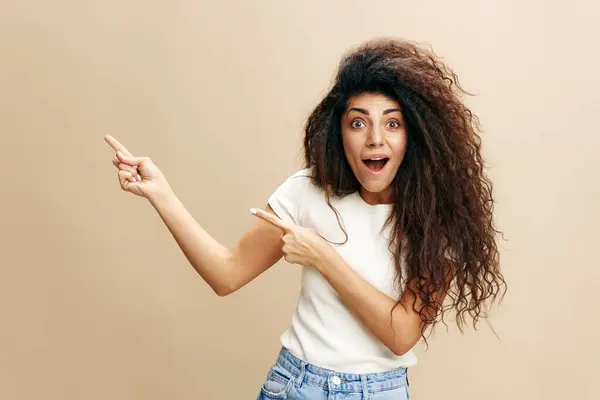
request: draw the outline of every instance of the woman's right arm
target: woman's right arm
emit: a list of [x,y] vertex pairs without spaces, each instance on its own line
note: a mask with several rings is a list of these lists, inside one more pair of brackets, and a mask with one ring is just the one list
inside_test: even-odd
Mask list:
[[[193,267],[219,296],[225,296],[244,286],[277,262],[283,256],[280,230],[259,219],[242,237],[232,249],[227,249],[206,232],[191,215],[176,195],[157,166],[147,157],[134,157],[124,146],[108,134],[105,139],[117,153],[113,161],[118,170],[118,180],[123,190],[148,199],[157,211],[186,257]],[[266,210],[275,214],[268,204]]]
[[[219,296],[225,296],[234,292],[254,279],[273,265],[283,256],[281,249],[281,231],[260,219],[247,231],[232,249],[228,249],[217,241],[207,232],[202,228],[172,191],[158,193],[148,198],[157,211],[190,263],[198,273]],[[267,205],[268,212],[274,213],[272,209]]]

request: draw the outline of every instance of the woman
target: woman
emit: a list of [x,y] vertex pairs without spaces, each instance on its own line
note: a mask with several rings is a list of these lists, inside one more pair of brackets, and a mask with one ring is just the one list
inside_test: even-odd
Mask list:
[[221,245],[199,226],[177,198],[159,169],[146,157],[134,157],[112,137],[105,138],[118,153],[114,159],[122,189],[148,199],[157,210],[192,265],[218,295],[225,296],[244,286],[283,257],[289,262],[302,265],[302,291],[289,329],[281,336],[282,348],[260,391],[259,399],[408,399],[407,368],[416,364],[413,346],[449,312],[454,311],[460,329],[468,317],[475,324],[486,315],[486,308],[506,285],[499,268],[496,234],[492,218],[493,202],[491,183],[484,173],[477,119],[458,97],[464,93],[455,74],[431,53],[410,42],[381,37],[363,44],[342,58],[333,87],[311,114],[305,128],[305,167],[286,179],[269,198],[266,210],[251,209],[259,219],[231,250]]

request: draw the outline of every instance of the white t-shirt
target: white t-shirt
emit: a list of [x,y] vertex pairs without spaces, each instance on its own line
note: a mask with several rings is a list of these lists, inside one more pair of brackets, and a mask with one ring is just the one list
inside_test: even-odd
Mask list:
[[[397,356],[366,328],[360,320],[343,304],[338,294],[321,274],[314,267],[302,267],[302,288],[290,326],[280,337],[282,345],[298,358],[320,367],[348,373],[371,373],[387,371],[399,367],[408,367],[416,364],[416,356],[412,350],[401,356]],[[380,235],[381,229],[391,210],[392,204],[370,205],[363,200],[360,193],[356,192],[343,198],[330,197],[331,203],[340,215],[340,220],[348,234],[348,241],[342,245],[332,244],[347,264],[378,289],[397,300],[402,291],[394,284],[396,273],[393,257],[388,248],[391,225]],[[268,203],[280,218],[308,228],[313,228],[331,242],[344,243],[345,236],[337,221],[335,214],[327,204],[324,191],[311,183],[308,169],[301,169],[285,180],[268,199]]]

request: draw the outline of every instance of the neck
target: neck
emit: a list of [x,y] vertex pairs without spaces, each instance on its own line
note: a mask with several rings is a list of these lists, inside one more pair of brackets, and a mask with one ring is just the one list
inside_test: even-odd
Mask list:
[[391,204],[392,200],[391,191],[389,187],[383,191],[379,192],[370,192],[363,187],[360,188],[360,194],[364,201],[368,204],[372,205],[387,204]]

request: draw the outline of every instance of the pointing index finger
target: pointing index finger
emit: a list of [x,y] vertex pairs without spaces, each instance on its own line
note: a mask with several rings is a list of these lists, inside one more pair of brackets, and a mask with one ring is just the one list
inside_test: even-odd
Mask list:
[[132,156],[132,155],[120,142],[110,135],[105,135],[105,140],[115,151],[119,151],[124,154],[128,156]]
[[286,222],[278,217],[272,214],[257,208],[253,208],[249,211],[254,215],[269,223],[285,232],[290,229],[290,225]]

